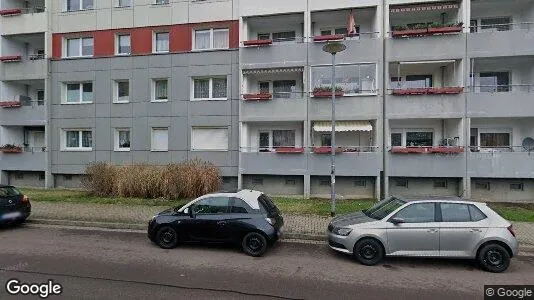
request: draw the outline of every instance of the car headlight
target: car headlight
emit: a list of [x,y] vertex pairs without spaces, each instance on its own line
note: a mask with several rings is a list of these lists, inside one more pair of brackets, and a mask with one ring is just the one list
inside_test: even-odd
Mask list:
[[350,228],[336,227],[335,229],[334,227],[333,233],[337,235],[344,236],[348,236],[352,231],[352,229]]

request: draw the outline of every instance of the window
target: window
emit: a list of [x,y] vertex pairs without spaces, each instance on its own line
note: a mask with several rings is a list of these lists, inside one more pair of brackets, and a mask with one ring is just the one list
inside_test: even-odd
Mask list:
[[129,101],[129,81],[127,80],[117,80],[119,81],[115,81],[115,103],[128,103]]
[[92,150],[92,131],[88,130],[64,130],[64,145],[63,150]]
[[281,147],[295,147],[295,130],[273,130],[273,146],[274,148]]
[[115,151],[130,151],[130,129],[116,129],[115,134]]
[[259,135],[259,145],[260,151],[264,150],[268,150],[270,147],[270,133],[268,132],[260,132]]
[[93,56],[93,37],[88,37],[86,38],[74,38],[66,40],[66,53],[65,57],[82,57]]
[[73,11],[82,10],[93,9],[93,0],[65,0],[65,10],[68,11]]
[[233,197],[230,200],[230,212],[233,213],[249,213],[253,212],[252,208],[244,201],[242,199]]
[[132,5],[132,0],[117,0],[117,7],[131,7]]
[[15,172],[15,178],[18,179],[24,179],[24,174],[21,172]]
[[487,216],[483,213],[474,205],[469,205],[469,212],[471,216],[471,221],[476,222],[485,219]]
[[510,86],[510,73],[506,72],[485,72],[479,74],[479,88],[480,92],[509,92],[511,87]]
[[168,151],[168,128],[152,128],[151,143],[151,151]]
[[66,94],[65,103],[71,104],[72,103],[93,103],[93,85],[90,81],[86,83],[66,83]]
[[229,29],[209,29],[205,30],[194,30],[194,49],[200,50],[209,49],[225,49],[229,47]]
[[270,93],[270,82],[258,82],[259,89],[260,93]]
[[478,32],[478,20],[470,20],[470,33],[474,33]]
[[257,37],[259,41],[260,40],[267,40],[271,39],[270,34],[271,33],[258,33]]
[[273,98],[290,98],[293,96],[293,92],[295,92],[296,85],[296,81],[294,80],[277,80],[273,81]]
[[406,146],[432,146],[433,144],[433,133],[431,132],[406,132]]
[[169,33],[167,32],[158,32],[156,33],[155,34],[155,51],[153,52],[160,53],[164,53],[169,52]]
[[321,134],[321,146],[326,146],[330,147],[331,145],[331,134]]
[[468,205],[464,204],[448,203],[440,203],[442,216],[442,222],[470,222],[471,218]]
[[366,187],[366,180],[362,179],[363,180],[355,180],[353,181],[353,185],[356,187]]
[[38,90],[37,93],[37,104],[40,106],[44,105],[45,95],[45,91],[43,90]]
[[447,189],[447,182],[448,184],[447,180],[434,180],[433,184],[433,188],[442,188]]
[[433,84],[432,75],[409,75],[407,76],[406,77],[405,88],[428,88],[433,86]]
[[[347,27],[337,27],[339,28],[326,29],[328,28],[320,30],[320,35],[324,36],[327,35],[336,35],[340,34],[347,35]],[[356,37],[360,32],[360,27],[358,26],[355,27],[356,31]]]
[[63,176],[64,180],[69,181],[73,180],[72,179],[72,175],[68,174],[64,175]]
[[523,183],[511,183],[510,186],[510,190],[517,191],[522,191],[524,190],[524,186]]
[[227,78],[200,78],[198,79],[193,79],[193,99],[200,100],[210,100],[214,99],[227,100]]
[[475,189],[480,190],[488,190],[489,192],[490,188],[490,183],[488,182],[475,182]]
[[153,82],[153,94],[152,101],[155,102],[164,102],[168,101],[168,80],[166,79],[154,79]]
[[402,179],[396,179],[395,182],[397,187],[403,187],[408,188],[408,180],[404,178],[400,178]]
[[[375,92],[376,71],[376,64],[362,64],[360,65],[341,65],[336,67],[336,87],[341,88],[346,95],[348,94],[373,93]],[[322,66],[318,67],[312,67],[312,82],[311,86],[312,90],[316,88],[331,88],[331,66]]]
[[402,133],[391,133],[391,145],[392,147],[397,146],[402,146]]
[[480,146],[483,147],[510,147],[510,142],[511,134],[509,133],[492,133],[486,132],[484,133],[480,133]]
[[294,179],[285,179],[285,185],[296,185],[296,180]]
[[500,17],[496,18],[485,18],[481,19],[480,26],[480,30],[483,31],[506,31],[511,30],[511,21],[509,17]]
[[117,54],[122,55],[127,55],[131,54],[131,37],[128,33],[127,35],[118,35],[117,38]]
[[197,214],[221,214],[228,213],[229,203],[229,197],[210,197],[201,200],[192,205],[193,211]]
[[228,128],[192,128],[192,132],[191,145],[192,150],[203,150],[214,151],[212,150],[221,151],[228,151]]
[[295,31],[289,31],[285,32],[278,32],[272,33],[272,38],[273,42],[278,42],[295,41],[295,37],[296,37]]
[[155,0],[154,4],[156,5],[160,5],[169,4],[169,0]]
[[470,131],[470,145],[475,147],[478,146],[478,128],[471,128]]
[[394,217],[403,219],[405,223],[422,223],[435,222],[435,203],[416,203],[408,206],[398,212]]

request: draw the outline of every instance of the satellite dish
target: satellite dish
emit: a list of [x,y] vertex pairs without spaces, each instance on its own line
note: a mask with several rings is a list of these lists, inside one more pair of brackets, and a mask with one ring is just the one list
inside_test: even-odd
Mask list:
[[522,143],[522,146],[525,151],[534,151],[534,139],[530,137],[528,137],[524,139]]

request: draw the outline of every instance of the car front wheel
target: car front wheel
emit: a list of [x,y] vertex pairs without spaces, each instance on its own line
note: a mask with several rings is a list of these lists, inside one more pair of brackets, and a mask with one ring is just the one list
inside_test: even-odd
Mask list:
[[484,269],[490,272],[497,273],[503,272],[509,267],[510,261],[510,256],[507,250],[503,247],[497,244],[488,244],[480,250],[478,258],[479,262]]
[[381,244],[377,240],[370,238],[364,238],[356,243],[354,249],[354,253],[353,253],[355,257],[361,264],[369,266],[375,265],[383,259],[384,255],[384,251]]
[[265,237],[261,234],[256,232],[253,232],[246,234],[242,241],[242,248],[244,252],[248,255],[255,257],[260,257],[266,252],[267,248],[267,241]]
[[175,229],[171,227],[167,226],[162,226],[157,232],[155,241],[158,246],[164,249],[171,249],[177,247],[178,243],[178,235]]

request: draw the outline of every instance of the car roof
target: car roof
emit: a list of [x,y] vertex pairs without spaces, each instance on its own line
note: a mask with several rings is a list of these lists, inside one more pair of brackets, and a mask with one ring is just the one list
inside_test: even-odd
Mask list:
[[219,197],[217,196],[226,197],[236,197],[241,199],[245,201],[250,207],[254,209],[258,209],[260,208],[258,200],[258,197],[263,194],[262,192],[253,190],[242,190],[236,193],[214,193],[205,195],[197,199],[198,200],[203,199],[209,197]]
[[431,202],[459,202],[467,204],[485,204],[480,202],[475,202],[463,199],[459,197],[453,196],[393,196],[396,198],[402,200],[406,202],[433,201]]

